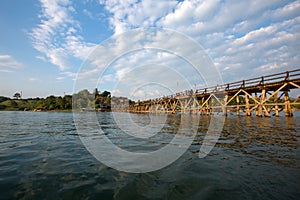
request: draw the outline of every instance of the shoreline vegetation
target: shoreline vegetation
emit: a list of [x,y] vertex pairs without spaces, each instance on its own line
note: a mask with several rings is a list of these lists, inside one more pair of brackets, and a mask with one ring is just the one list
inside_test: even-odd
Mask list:
[[69,112],[76,111],[80,112],[82,111],[111,112],[111,102],[117,103],[126,101],[130,103],[134,103],[134,102],[125,97],[111,97],[111,94],[108,90],[101,93],[97,88],[91,93],[86,89],[72,95],[58,96],[51,95],[45,98],[38,98],[40,97],[22,99],[21,96],[16,93],[12,98],[0,96],[0,111],[33,111],[40,112],[44,111],[57,112]]

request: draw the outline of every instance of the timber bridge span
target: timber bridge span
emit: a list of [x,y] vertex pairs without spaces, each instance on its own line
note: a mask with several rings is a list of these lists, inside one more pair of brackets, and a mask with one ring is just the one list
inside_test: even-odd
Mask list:
[[285,112],[285,116],[289,117],[293,116],[293,106],[300,105],[300,96],[293,100],[288,96],[291,90],[300,88],[300,69],[280,73],[239,81],[213,87],[185,91],[171,95],[144,101],[139,101],[136,103],[129,106],[126,111],[140,113],[175,113],[179,112],[184,113],[199,113],[202,115],[209,115],[217,112],[226,115],[230,112],[239,115],[243,114],[249,116],[253,115],[269,117],[272,115],[278,117],[281,111]]

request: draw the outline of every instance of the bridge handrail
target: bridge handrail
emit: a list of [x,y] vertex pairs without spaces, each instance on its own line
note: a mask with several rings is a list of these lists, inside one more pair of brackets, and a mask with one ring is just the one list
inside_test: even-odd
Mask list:
[[295,69],[297,70],[293,70],[264,76],[243,80],[229,83],[205,88],[202,88],[194,90],[187,90],[173,94],[170,95],[144,101],[142,102],[146,103],[154,101],[159,101],[167,99],[173,99],[177,97],[184,96],[188,96],[197,94],[200,95],[204,95],[220,91],[225,91],[243,88],[255,86],[264,86],[267,84],[272,84],[272,83],[288,81],[293,80],[295,77],[300,78],[300,69]]
[[[280,73],[264,76],[250,79],[234,82],[226,84],[227,86],[227,90],[231,89],[235,89],[252,86],[258,85],[262,85],[269,84],[273,82],[287,81],[288,80],[292,77],[295,77],[300,76],[300,68],[296,70],[288,71]],[[297,73],[298,71],[299,73]]]

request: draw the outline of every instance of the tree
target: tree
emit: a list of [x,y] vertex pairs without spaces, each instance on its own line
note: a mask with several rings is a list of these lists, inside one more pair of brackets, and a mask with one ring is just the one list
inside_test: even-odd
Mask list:
[[107,91],[103,91],[105,92],[101,93],[101,96],[104,97],[109,97],[110,98],[111,97],[111,93]]
[[21,99],[21,94],[20,93],[16,93],[12,96],[16,99]]
[[99,94],[99,92],[97,88],[95,88],[94,91],[95,98],[97,98]]
[[72,96],[70,95],[66,95],[63,97],[64,105],[64,109],[72,109]]

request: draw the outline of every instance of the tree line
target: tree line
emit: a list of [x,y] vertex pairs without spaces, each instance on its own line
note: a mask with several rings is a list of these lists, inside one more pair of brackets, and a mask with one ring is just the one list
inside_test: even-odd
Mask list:
[[7,97],[0,96],[0,110],[32,110],[39,111],[46,110],[44,111],[51,110],[67,110],[76,109],[80,110],[85,109],[95,109],[103,111],[110,111],[111,107],[111,93],[108,91],[100,92],[97,88],[92,92],[90,92],[86,89],[80,91],[72,95],[57,96],[51,95],[45,98],[33,98],[21,99],[19,93],[14,95],[12,99]]

